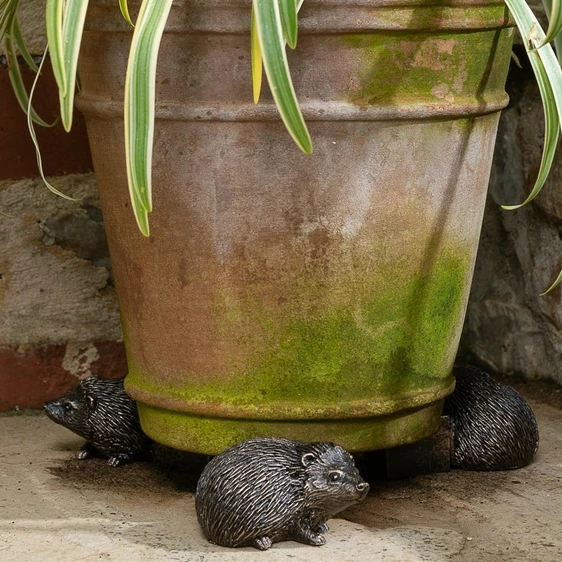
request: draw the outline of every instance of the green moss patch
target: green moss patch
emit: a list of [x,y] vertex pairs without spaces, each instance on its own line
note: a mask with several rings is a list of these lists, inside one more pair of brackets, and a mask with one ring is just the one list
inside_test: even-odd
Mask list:
[[357,87],[350,89],[348,101],[359,105],[386,104],[443,100],[450,101],[473,100],[485,96],[505,96],[504,88],[513,33],[511,29],[497,30],[493,29],[476,32],[422,33],[416,32],[405,34],[377,33],[344,35],[342,39],[348,48],[361,50],[362,67],[358,69],[359,78]]
[[437,398],[450,383],[449,376],[463,317],[469,267],[468,251],[438,253],[433,264],[424,271],[408,272],[391,264],[362,272],[364,276],[332,281],[331,285],[310,278],[298,280],[283,312],[272,310],[255,299],[235,303],[239,314],[225,314],[217,321],[226,323],[233,322],[242,314],[256,325],[255,334],[238,342],[252,350],[244,365],[232,365],[232,372],[211,382],[197,382],[197,376],[187,372],[183,388],[161,388],[142,373],[131,369],[129,381],[131,385],[156,394],[182,398],[187,404],[230,405],[252,406],[258,413],[262,408],[270,414],[276,410],[337,410],[340,403],[342,418],[350,404],[363,404],[366,400],[399,402],[418,393],[435,392]]

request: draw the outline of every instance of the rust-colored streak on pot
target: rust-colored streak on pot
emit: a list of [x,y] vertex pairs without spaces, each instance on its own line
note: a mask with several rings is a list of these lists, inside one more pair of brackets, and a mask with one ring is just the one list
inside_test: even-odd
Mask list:
[[144,239],[136,228],[128,199],[122,135],[122,93],[126,55],[110,59],[110,53],[125,52],[131,35],[108,0],[92,2],[82,50],[80,106],[86,115],[121,309],[129,364],[128,390],[141,404],[141,416],[146,432],[168,445],[214,454],[237,439],[260,434],[330,438],[355,450],[406,443],[433,432],[439,423],[439,402],[453,388],[450,373],[462,325],[483,209],[499,109],[506,101],[504,86],[512,35],[503,4],[415,4],[390,10],[368,1],[310,2],[302,8],[298,50],[290,53],[292,74],[314,142],[314,155],[300,154],[281,124],[266,87],[259,106],[252,105],[249,41],[249,1],[178,2],[174,5],[159,59],[153,172],[154,198],[150,239]]

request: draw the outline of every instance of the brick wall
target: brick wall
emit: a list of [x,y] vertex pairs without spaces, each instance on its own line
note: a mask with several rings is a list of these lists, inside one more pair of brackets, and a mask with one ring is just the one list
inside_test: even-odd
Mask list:
[[[44,401],[62,394],[76,383],[77,378],[89,375],[122,376],[127,372],[116,298],[111,277],[109,257],[83,118],[78,113],[71,134],[65,133],[60,123],[49,129],[37,128],[46,174],[58,189],[78,199],[74,201],[65,200],[50,192],[39,179],[35,151],[30,139],[25,117],[13,95],[6,65],[0,66],[0,106],[2,110],[2,122],[0,126],[0,211],[5,214],[0,217],[0,410],[40,407]],[[58,95],[51,72],[47,67],[40,81],[35,106],[42,117],[51,123],[57,115]],[[32,74],[23,63],[21,67],[28,84],[32,79]]]

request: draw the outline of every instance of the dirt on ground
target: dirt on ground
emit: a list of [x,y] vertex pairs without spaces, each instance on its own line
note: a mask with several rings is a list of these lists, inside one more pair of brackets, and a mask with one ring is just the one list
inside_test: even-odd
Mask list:
[[562,387],[553,381],[543,380],[529,380],[519,376],[509,376],[493,375],[497,380],[513,387],[523,396],[528,400],[534,401],[540,403],[549,405],[562,411]]

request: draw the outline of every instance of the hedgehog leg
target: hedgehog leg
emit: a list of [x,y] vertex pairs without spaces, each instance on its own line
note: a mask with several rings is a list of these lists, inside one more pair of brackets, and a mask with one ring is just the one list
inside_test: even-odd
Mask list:
[[317,546],[321,546],[325,544],[326,540],[324,536],[318,532],[314,532],[308,527],[301,524],[296,526],[294,539],[299,542],[310,545]]
[[100,455],[99,451],[95,447],[92,443],[86,442],[79,451],[76,456],[77,459],[82,460],[95,457],[99,457]]
[[130,454],[122,453],[118,453],[120,454],[112,455],[109,459],[107,464],[112,467],[116,467],[134,461]]
[[271,538],[267,536],[262,536],[264,537],[259,537],[254,539],[252,543],[254,547],[260,550],[265,550],[269,549],[272,545],[273,544]]

